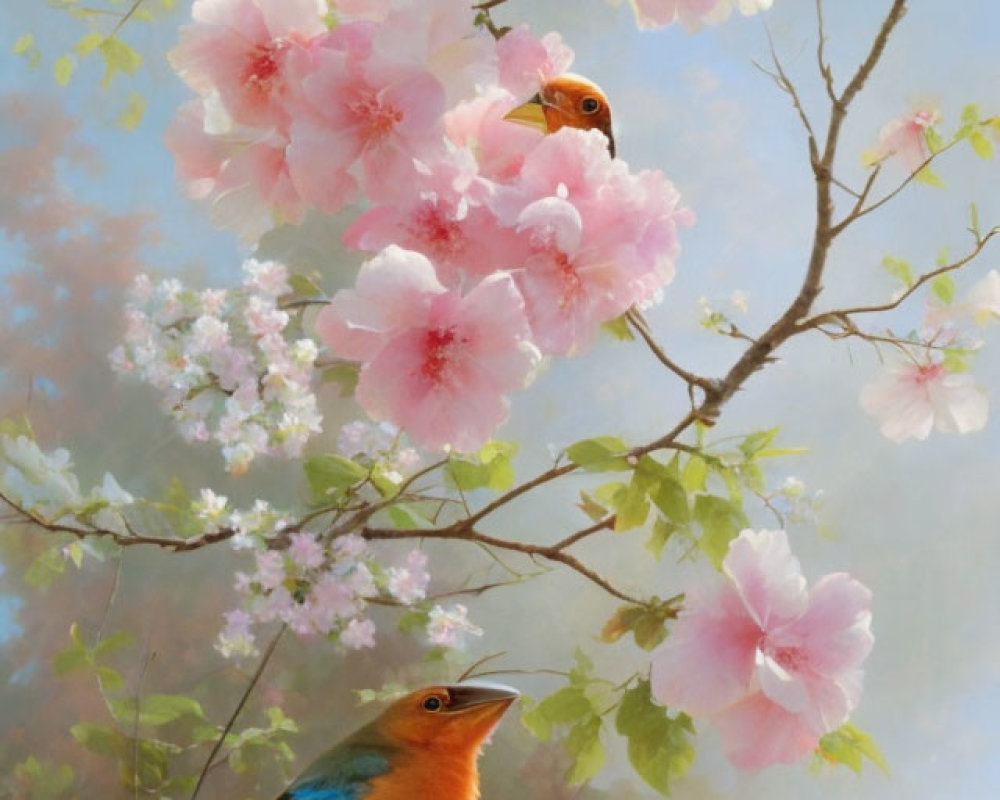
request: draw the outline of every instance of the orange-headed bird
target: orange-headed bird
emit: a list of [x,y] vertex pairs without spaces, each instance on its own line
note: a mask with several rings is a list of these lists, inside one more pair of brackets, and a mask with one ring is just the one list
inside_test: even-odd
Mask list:
[[611,156],[615,157],[615,143],[612,131],[612,120],[609,102],[603,91],[594,83],[583,77],[567,73],[547,81],[536,95],[527,102],[508,113],[506,119],[536,127],[546,133],[553,133],[563,127],[573,127],[587,130],[596,128],[606,135]]
[[518,694],[515,690],[494,685],[465,684],[426,688],[409,694],[392,704],[382,715],[329,750],[312,763],[278,800],[475,800],[480,796],[477,760],[482,745]]

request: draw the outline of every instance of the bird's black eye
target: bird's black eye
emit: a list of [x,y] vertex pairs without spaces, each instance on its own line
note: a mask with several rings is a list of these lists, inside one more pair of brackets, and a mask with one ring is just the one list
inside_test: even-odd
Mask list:
[[583,98],[580,104],[581,111],[585,114],[592,114],[597,112],[600,107],[600,102],[596,97],[588,96]]
[[442,698],[436,695],[429,696],[423,702],[423,708],[430,712],[435,712],[440,711],[443,706]]

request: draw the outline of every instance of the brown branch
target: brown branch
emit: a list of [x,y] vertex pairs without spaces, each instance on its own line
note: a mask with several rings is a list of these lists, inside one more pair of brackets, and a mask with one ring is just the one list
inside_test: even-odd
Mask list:
[[984,235],[977,238],[975,246],[967,255],[956,261],[923,274],[895,300],[886,303],[866,306],[859,306],[825,312],[802,321],[798,327],[800,331],[814,328],[826,322],[839,322],[852,315],[890,311],[898,307],[923,285],[939,276],[959,269],[977,258],[987,245],[1000,231],[1000,226],[991,229]]
[[923,161],[919,167],[908,175],[896,188],[877,201],[866,207],[862,207],[880,170],[881,163],[876,164],[868,179],[865,189],[850,213],[840,222],[833,226],[832,232],[833,236],[837,236],[845,229],[858,220],[877,210],[892,200],[916,179],[918,175],[936,159],[956,145],[961,139],[955,139],[946,145]]
[[817,61],[820,73],[823,76],[828,98],[836,104],[837,100],[832,71],[825,57],[825,44],[826,40],[825,27],[822,5],[822,0],[816,0],[817,25],[818,29]]
[[[561,563],[587,578],[613,596],[631,603],[639,605],[646,604],[642,600],[627,594],[613,586],[609,581],[560,548],[565,546],[566,538],[556,545],[542,545],[503,539],[481,533],[464,524],[467,520],[463,520],[448,528],[426,530],[406,529],[389,529],[365,526],[360,532],[363,537],[369,540],[395,540],[416,538],[465,541],[502,549]],[[582,538],[578,533],[566,539]]]
[[130,534],[125,534],[106,528],[95,526],[83,528],[50,521],[35,512],[23,507],[0,490],[0,500],[9,506],[22,517],[20,521],[30,523],[50,532],[70,534],[81,540],[92,536],[111,539],[120,546],[124,547],[142,545],[152,545],[175,552],[187,552],[230,539],[236,535],[237,531],[231,528],[221,528],[198,537],[187,539]]
[[625,315],[628,322],[644,341],[649,349],[660,362],[689,385],[697,386],[706,389],[711,387],[713,383],[710,379],[700,376],[681,367],[668,357],[663,349],[656,341],[643,318],[634,309],[630,309]]

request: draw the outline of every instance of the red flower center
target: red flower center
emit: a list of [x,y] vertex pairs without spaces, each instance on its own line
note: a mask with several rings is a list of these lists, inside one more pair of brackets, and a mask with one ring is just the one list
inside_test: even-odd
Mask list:
[[358,119],[365,131],[364,137],[369,144],[378,143],[386,137],[404,117],[403,112],[392,105],[381,101],[374,92],[370,92],[350,103],[348,108]]
[[448,369],[451,359],[451,350],[457,338],[457,334],[454,327],[447,328],[435,328],[428,330],[425,339],[425,357],[420,371],[423,376],[433,382],[440,383]]
[[243,79],[249,89],[262,93],[268,93],[272,88],[281,67],[282,56],[288,47],[288,43],[277,39],[270,42],[256,45],[251,54],[250,60],[244,72]]
[[917,385],[924,385],[938,379],[944,371],[943,365],[939,364],[927,364],[919,367],[913,379]]
[[560,293],[559,304],[561,308],[574,304],[585,294],[583,281],[569,257],[564,253],[560,251],[554,255],[554,264],[563,288]]
[[421,205],[413,215],[410,232],[423,242],[439,256],[453,256],[460,249],[461,241],[460,225],[445,215],[437,204],[430,202]]

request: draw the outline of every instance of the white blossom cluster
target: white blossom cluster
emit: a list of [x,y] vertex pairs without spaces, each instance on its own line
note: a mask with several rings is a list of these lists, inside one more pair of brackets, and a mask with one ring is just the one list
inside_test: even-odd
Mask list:
[[87,494],[82,491],[68,449],[58,448],[48,453],[44,452],[30,436],[2,434],[0,438],[0,488],[6,497],[21,508],[50,522],[54,522],[75,516],[83,523],[122,532],[124,528],[121,515],[123,507],[135,503],[135,498],[121,487],[110,472],[105,473],[101,485],[93,487]]
[[176,420],[180,431],[187,441],[215,441],[221,445],[228,470],[241,475],[258,455],[299,458],[308,439],[321,429],[321,416],[310,384],[318,347],[310,338],[287,339],[290,314],[278,307],[278,298],[289,292],[287,269],[280,263],[250,259],[243,264],[245,279],[237,289],[193,291],[173,278],[154,285],[147,275],[137,277],[126,308],[127,326],[124,342],[110,354],[113,367],[120,373],[135,375],[164,393],[164,409]]

